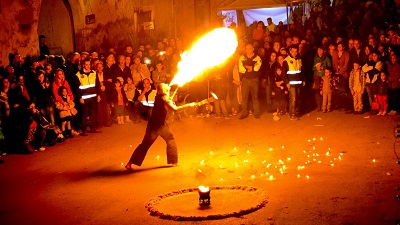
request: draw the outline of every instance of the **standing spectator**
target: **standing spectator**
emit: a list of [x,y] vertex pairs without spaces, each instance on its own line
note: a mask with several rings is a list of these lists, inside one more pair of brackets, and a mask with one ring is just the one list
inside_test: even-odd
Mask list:
[[298,120],[300,112],[300,95],[301,87],[306,85],[302,73],[302,63],[301,59],[297,57],[298,55],[298,46],[293,45],[289,49],[289,55],[284,59],[283,66],[283,77],[289,91],[289,112],[291,120]]
[[[379,74],[382,70],[383,68],[383,64],[380,60],[379,62],[379,57],[378,53],[374,51],[372,54],[372,60],[368,61],[362,68],[362,69],[366,74],[366,89],[368,96],[369,104],[371,108],[373,101],[374,103],[374,97],[376,94],[376,82],[377,82],[379,78]],[[371,109],[370,113],[372,114],[376,113]]]
[[16,75],[25,75],[25,68],[24,68],[21,56],[19,53],[15,53],[13,59],[12,63],[10,64],[14,69]]
[[112,90],[107,81],[107,80],[112,77],[107,77],[107,75],[103,71],[104,68],[103,63],[98,63],[96,66],[96,81],[97,103],[97,120],[99,128],[103,126],[110,127],[112,122],[111,121],[110,107],[109,102],[109,97],[107,96],[111,95],[111,90]]
[[387,79],[387,73],[383,71],[381,71],[380,74],[380,79],[377,83],[377,100],[379,104],[379,113],[376,115],[382,115],[382,116],[386,115],[388,107],[388,95],[389,85]]
[[245,48],[245,53],[239,59],[239,71],[241,75],[242,91],[242,106],[241,115],[239,119],[243,119],[248,117],[248,98],[250,93],[253,103],[254,113],[254,117],[259,120],[260,116],[260,111],[258,98],[259,86],[259,72],[258,72],[260,68],[262,63],[261,59],[258,55],[254,53],[254,48],[252,44],[247,44]]
[[288,91],[287,87],[284,82],[282,71],[282,67],[276,67],[275,72],[272,90],[272,95],[274,99],[273,104],[274,104],[274,108],[276,111],[272,114],[275,115],[282,115],[287,113],[287,101],[289,92]]
[[50,52],[48,46],[46,44],[46,37],[44,35],[40,35],[39,38],[39,43],[40,55],[50,55]]
[[125,124],[124,121],[124,106],[128,104],[127,99],[125,93],[123,89],[122,82],[118,79],[117,78],[114,82],[115,86],[113,90],[112,91],[112,98],[111,107],[114,108],[115,108],[115,112],[117,119],[117,124],[120,125]]
[[146,65],[141,63],[141,59],[139,57],[135,57],[133,61],[133,63],[130,70],[131,70],[131,76],[133,79],[134,84],[137,88],[140,85],[142,85],[143,80],[147,78],[148,79],[152,82],[150,78],[150,72],[147,66]]
[[332,64],[330,58],[326,56],[326,54],[325,50],[322,45],[317,47],[317,53],[314,58],[313,74],[314,74],[313,78],[313,82],[312,89],[314,92],[315,100],[317,107],[317,111],[321,111],[321,96],[319,92],[321,78],[325,75],[325,69],[331,68]]
[[339,104],[339,108],[345,109],[348,113],[352,111],[353,107],[352,100],[349,93],[349,57],[349,53],[345,50],[342,42],[337,43],[337,51],[333,52],[332,59],[333,69],[335,73],[335,78],[338,79],[338,94],[333,98],[337,98],[335,101]]
[[361,69],[360,62],[358,61],[354,61],[353,64],[353,69],[350,73],[349,86],[351,93],[353,97],[354,114],[362,114],[363,106],[362,96],[364,92],[365,88],[365,74]]
[[332,72],[330,68],[326,68],[324,71],[325,75],[321,77],[321,89],[320,93],[322,96],[322,112],[326,113],[327,112],[331,112],[332,93],[332,89],[333,85],[332,86],[333,81],[332,76]]
[[121,84],[124,84],[126,80],[127,77],[131,76],[131,72],[130,68],[126,66],[126,57],[123,55],[119,55],[118,58],[118,64],[114,64],[112,68],[113,76],[113,80],[118,79],[121,81]]
[[127,98],[127,102],[128,104],[125,108],[125,117],[127,121],[135,120],[134,119],[134,106],[135,96],[137,99],[136,92],[136,88],[133,83],[133,79],[130,77],[128,77],[127,82],[124,86],[124,91]]
[[161,61],[158,61],[156,64],[156,69],[152,72],[151,77],[154,83],[154,86],[158,86],[159,83],[167,83],[167,80],[169,76],[164,68],[164,67]]
[[349,70],[353,69],[350,67],[352,66],[354,62],[363,63],[362,60],[364,60],[366,58],[365,53],[366,52],[362,50],[361,41],[358,39],[354,39],[353,44],[353,49],[352,47],[349,51]]
[[76,74],[76,81],[79,86],[78,90],[76,92],[77,94],[76,99],[78,99],[82,107],[82,112],[80,120],[82,124],[82,131],[81,136],[88,136],[86,129],[89,125],[87,119],[88,115],[90,119],[91,133],[99,133],[102,131],[96,127],[97,119],[97,110],[96,77],[96,72],[91,70],[91,66],[90,59],[85,59],[83,65],[83,69]]
[[261,47],[264,40],[264,32],[265,34],[264,27],[264,23],[262,21],[258,21],[257,24],[257,26],[254,30],[253,28],[252,35],[253,43],[257,42],[258,43],[258,47]]
[[388,79],[389,87],[389,115],[397,115],[398,112],[400,112],[400,66],[397,55],[393,53],[390,57],[390,61],[388,64],[388,71],[389,75]]
[[267,24],[266,28],[270,33],[272,37],[275,37],[276,33],[276,29],[277,27],[273,22],[271,17],[269,17],[268,19],[267,17],[267,22],[268,26]]

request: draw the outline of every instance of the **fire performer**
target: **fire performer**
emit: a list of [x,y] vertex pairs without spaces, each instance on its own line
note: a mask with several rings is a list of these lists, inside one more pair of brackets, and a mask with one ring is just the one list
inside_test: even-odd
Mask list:
[[199,106],[208,102],[208,100],[204,100],[200,102],[194,102],[190,103],[180,106],[176,106],[173,102],[170,96],[170,86],[164,83],[159,83],[157,89],[157,94],[155,98],[154,108],[147,126],[145,135],[143,139],[141,144],[136,148],[131,157],[129,161],[125,167],[128,171],[133,171],[132,164],[139,166],[141,165],[149,149],[160,135],[166,142],[167,146],[167,163],[173,166],[176,166],[178,162],[178,157],[177,146],[175,141],[174,136],[170,129],[169,122],[173,114],[173,111],[176,111],[184,109],[188,107],[195,107]]

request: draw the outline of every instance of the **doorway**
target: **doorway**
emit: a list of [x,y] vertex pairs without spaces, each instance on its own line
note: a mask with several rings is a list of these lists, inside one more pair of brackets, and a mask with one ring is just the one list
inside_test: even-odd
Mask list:
[[74,27],[73,22],[72,11],[68,0],[42,0],[39,18],[38,29],[38,35],[46,35],[46,43],[50,50],[50,54],[55,55],[62,55],[65,57],[70,53],[75,50]]

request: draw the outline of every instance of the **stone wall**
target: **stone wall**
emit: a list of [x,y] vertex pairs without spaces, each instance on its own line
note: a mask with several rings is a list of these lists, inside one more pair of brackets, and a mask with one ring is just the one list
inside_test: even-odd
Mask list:
[[[42,0],[0,0],[0,28],[0,58],[3,62],[3,65],[8,63],[8,53],[17,51],[22,55],[38,55],[38,28],[39,18],[46,18],[46,14],[56,18],[61,12],[63,19],[53,24],[41,25],[39,31],[47,33],[49,47],[58,47],[62,45],[53,41],[63,32],[67,35],[73,35],[75,47],[63,47],[63,53],[65,57],[72,49],[79,51],[104,51],[109,47],[123,46],[129,43],[136,44],[140,42],[157,41],[164,37],[178,38],[189,43],[197,36],[215,25],[219,21],[215,17],[217,5],[224,4],[224,0],[215,1],[209,0],[98,0],[46,0],[44,4],[51,4],[43,7],[47,12],[40,12]],[[154,30],[144,30],[138,36],[137,23],[138,16],[141,11],[152,11],[150,19],[154,24]],[[65,8],[57,10],[50,5],[57,1],[57,7],[65,3],[71,8],[68,16]],[[89,14],[95,14],[95,20],[94,24],[85,24],[85,16]],[[69,16],[73,24],[65,26]],[[206,18],[205,22],[199,25],[199,18]],[[195,13],[210,13],[210,15],[199,16]],[[204,4],[210,8],[207,10],[200,9]],[[55,32],[54,27],[62,29]],[[74,31],[67,31],[73,27]],[[62,44],[66,46],[70,44]]]
[[34,55],[38,54],[38,38],[37,33],[39,12],[41,0],[1,0],[0,27],[0,60],[2,60],[4,66],[8,65],[8,54],[11,53],[18,52],[22,55]]

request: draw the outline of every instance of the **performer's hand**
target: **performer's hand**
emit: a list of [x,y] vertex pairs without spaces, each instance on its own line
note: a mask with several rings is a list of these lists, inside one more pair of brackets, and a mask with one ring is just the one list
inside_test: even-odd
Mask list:
[[82,98],[80,98],[80,103],[83,104],[84,104],[84,99]]
[[97,101],[100,102],[101,101],[101,97],[99,96],[97,96]]
[[290,88],[290,84],[288,84],[286,85],[289,90]]

